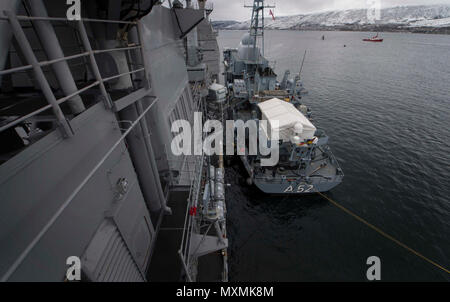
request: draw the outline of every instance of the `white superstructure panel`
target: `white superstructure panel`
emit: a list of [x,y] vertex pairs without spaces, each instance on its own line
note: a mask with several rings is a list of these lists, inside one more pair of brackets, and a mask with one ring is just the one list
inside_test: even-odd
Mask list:
[[268,130],[262,127],[270,139],[270,131],[278,131],[280,140],[289,141],[294,132],[295,125],[299,124],[303,127],[297,127],[297,129],[302,128],[302,132],[296,134],[303,140],[308,140],[313,139],[316,131],[316,127],[293,105],[291,103],[274,98],[267,101],[259,103],[258,106],[262,113],[262,120],[268,120]]

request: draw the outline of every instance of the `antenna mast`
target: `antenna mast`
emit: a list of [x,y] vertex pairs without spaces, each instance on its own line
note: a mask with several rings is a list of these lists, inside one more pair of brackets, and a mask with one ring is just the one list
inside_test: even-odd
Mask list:
[[276,6],[264,5],[264,0],[254,0],[253,5],[254,6],[246,5],[244,3],[244,7],[248,8],[252,8],[252,16],[250,28],[250,35],[253,40],[253,46],[256,52],[257,41],[257,37],[261,37],[262,43],[262,54],[264,57],[264,8],[274,8]]

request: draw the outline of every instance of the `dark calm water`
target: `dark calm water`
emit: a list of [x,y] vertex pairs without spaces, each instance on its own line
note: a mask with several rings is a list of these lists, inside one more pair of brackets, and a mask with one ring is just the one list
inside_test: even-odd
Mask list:
[[[334,199],[385,231],[443,266],[450,267],[450,36],[394,33],[383,33],[384,43],[367,43],[360,41],[371,33],[339,32],[266,31],[266,57],[276,61],[276,71],[281,78],[285,70],[298,71],[303,53],[308,50],[302,74],[309,95],[303,100],[313,111],[314,125],[325,130],[331,139],[331,147],[346,174],[343,183],[327,194]],[[381,258],[381,276],[383,281],[450,281],[449,275],[386,239],[318,196],[294,197],[264,196],[257,189],[238,185],[238,178],[241,171],[237,162],[233,168],[228,168],[228,180],[233,186],[227,190],[228,228],[230,242],[230,280],[236,281],[366,281],[367,257],[374,255]],[[222,47],[237,47],[244,31],[221,31],[218,39]],[[320,40],[323,33],[326,41]]]

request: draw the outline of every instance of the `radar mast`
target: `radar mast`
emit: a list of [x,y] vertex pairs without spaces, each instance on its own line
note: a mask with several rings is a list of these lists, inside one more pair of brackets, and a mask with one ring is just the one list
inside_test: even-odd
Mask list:
[[[249,32],[251,38],[253,42],[253,48],[257,51],[256,49],[258,37],[261,37],[261,46],[262,56],[264,56],[264,8],[275,8],[275,5],[265,5],[263,0],[254,0],[252,6],[248,5],[243,6],[247,8],[252,8],[252,15],[250,27]],[[255,58],[258,56],[255,54]],[[259,61],[259,55],[258,58]]]

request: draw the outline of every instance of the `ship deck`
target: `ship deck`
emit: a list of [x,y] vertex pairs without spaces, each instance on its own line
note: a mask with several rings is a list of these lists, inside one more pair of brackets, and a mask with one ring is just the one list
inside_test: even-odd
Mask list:
[[151,260],[149,271],[147,278],[148,281],[157,282],[175,282],[182,281],[182,264],[178,252],[179,249],[183,231],[187,200],[189,193],[180,191],[178,192],[171,192],[168,202],[168,206],[172,209],[172,215],[168,215],[164,217],[156,241],[154,253]]
[[[171,193],[168,201],[168,205],[172,210],[172,215],[165,216],[161,224],[150,266],[148,271],[147,280],[153,282],[185,282],[185,276],[181,260],[178,251],[180,247],[184,224],[187,204],[187,200],[189,195],[189,191],[176,191]],[[202,256],[198,260],[198,273],[196,281],[203,282],[217,282],[222,281],[223,263],[223,258],[220,252]]]

